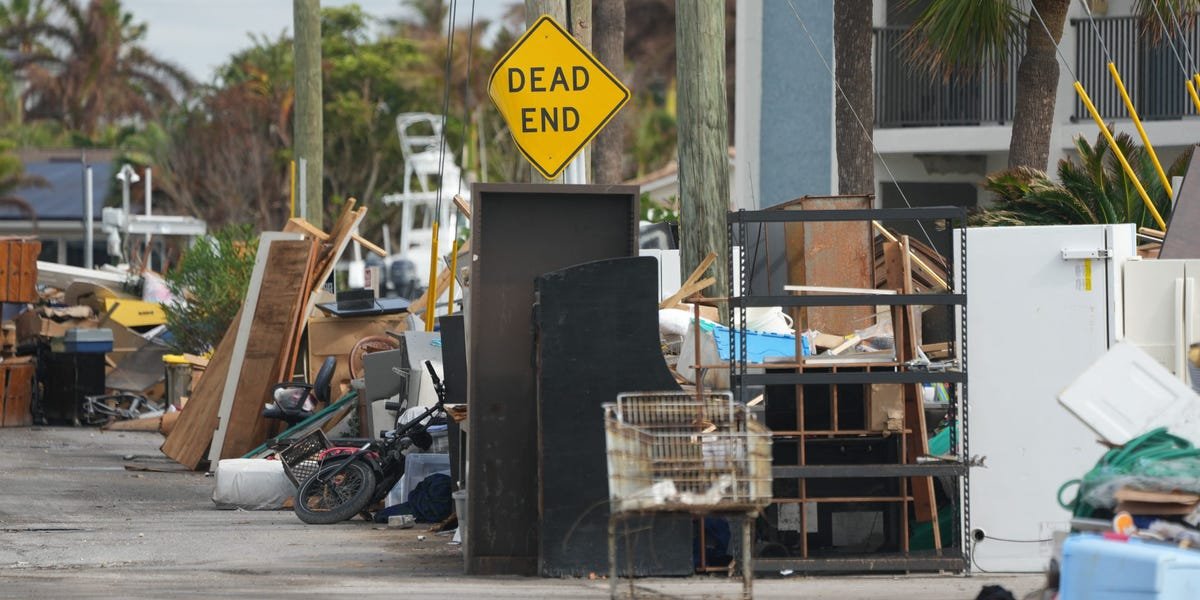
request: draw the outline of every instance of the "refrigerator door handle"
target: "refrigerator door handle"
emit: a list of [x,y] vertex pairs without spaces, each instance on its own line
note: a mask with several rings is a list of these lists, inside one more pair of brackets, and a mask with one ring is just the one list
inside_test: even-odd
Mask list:
[[1196,283],[1194,277],[1187,277],[1184,281],[1184,304],[1183,308],[1184,332],[1185,337],[1179,350],[1182,365],[1181,378],[1185,383],[1191,384],[1190,379],[1189,349],[1191,344],[1197,342],[1196,325]]
[[1174,351],[1172,357],[1172,367],[1177,377],[1186,382],[1186,359],[1187,353],[1185,331],[1186,324],[1185,311],[1187,307],[1185,278],[1176,278],[1175,283],[1173,327],[1174,337]]

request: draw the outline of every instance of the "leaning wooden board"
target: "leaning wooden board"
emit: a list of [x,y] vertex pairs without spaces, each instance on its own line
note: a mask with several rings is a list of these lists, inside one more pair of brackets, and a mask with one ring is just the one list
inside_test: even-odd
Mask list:
[[308,294],[297,293],[305,284],[315,248],[313,239],[275,241],[271,244],[257,304],[253,316],[223,443],[220,458],[238,458],[270,437],[270,428],[278,423],[261,416],[264,404],[271,401],[270,388],[283,379],[292,338],[300,312],[308,300]]
[[33,302],[37,300],[36,286],[37,280],[37,271],[36,262],[41,249],[41,241],[17,238],[0,239],[0,301],[16,303]]
[[0,427],[20,427],[32,425],[32,414],[30,408],[32,396],[32,382],[34,374],[34,365],[29,362],[18,363],[0,366],[0,385],[3,385],[3,396],[0,400]]
[[160,449],[167,456],[192,470],[197,469],[205,457],[217,425],[217,414],[231,361],[233,348],[237,334],[242,311],[240,309],[215,350],[202,378],[194,387],[192,393],[173,430]]

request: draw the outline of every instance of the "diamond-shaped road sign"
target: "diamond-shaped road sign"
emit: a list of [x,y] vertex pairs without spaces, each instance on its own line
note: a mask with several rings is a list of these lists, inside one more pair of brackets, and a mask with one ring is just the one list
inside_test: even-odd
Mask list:
[[587,145],[625,104],[630,96],[629,90],[551,17],[543,15],[497,63],[489,79],[489,94],[506,122],[519,149],[545,178],[554,179],[582,148]]

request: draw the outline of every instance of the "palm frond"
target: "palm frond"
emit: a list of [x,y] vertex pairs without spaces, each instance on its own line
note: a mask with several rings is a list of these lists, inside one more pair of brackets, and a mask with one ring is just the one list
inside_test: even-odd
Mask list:
[[[1023,23],[1021,15],[1009,0],[931,0],[904,36],[903,43],[911,51],[913,65],[945,78],[956,73],[974,73],[982,65],[1002,64],[1006,59],[1010,41],[1021,34]],[[907,0],[903,6],[914,6],[918,0]]]

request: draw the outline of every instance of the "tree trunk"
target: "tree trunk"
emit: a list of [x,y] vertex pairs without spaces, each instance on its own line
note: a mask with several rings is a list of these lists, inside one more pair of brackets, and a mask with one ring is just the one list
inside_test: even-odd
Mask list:
[[1036,15],[1030,12],[1026,35],[1026,51],[1018,70],[1016,85],[1016,100],[1009,154],[1009,168],[1022,166],[1044,171],[1048,170],[1049,148],[1054,116],[1056,93],[1058,86],[1059,68],[1056,46],[1062,35],[1070,0],[1034,0],[1033,5],[1041,16],[1054,39],[1050,39]]
[[678,178],[681,204],[680,221],[682,272],[686,274],[696,268],[707,253],[717,252],[716,268],[712,270],[717,279],[717,284],[706,293],[711,296],[728,296],[727,268],[728,253],[725,221],[729,205],[729,165],[727,133],[727,107],[725,87],[725,7],[723,2],[698,2],[687,1],[676,4],[676,32],[678,99]]
[[306,159],[306,205],[308,221],[319,228],[323,226],[324,207],[323,196],[323,131],[320,4],[319,0],[294,0],[294,50],[295,76],[294,139],[295,159]]
[[[620,80],[624,81],[624,61],[625,1],[603,0],[593,3],[594,38],[595,57],[603,64]],[[601,184],[617,184],[623,180],[622,165],[624,153],[625,121],[623,111],[619,111],[597,136],[592,145],[592,158],[593,182]]]
[[838,84],[853,106],[839,93],[836,98],[836,145],[838,172],[838,194],[871,194],[875,193],[874,157],[872,138],[874,123],[874,106],[872,64],[872,20],[873,12],[871,0],[842,0],[834,3],[834,30],[836,77]]

